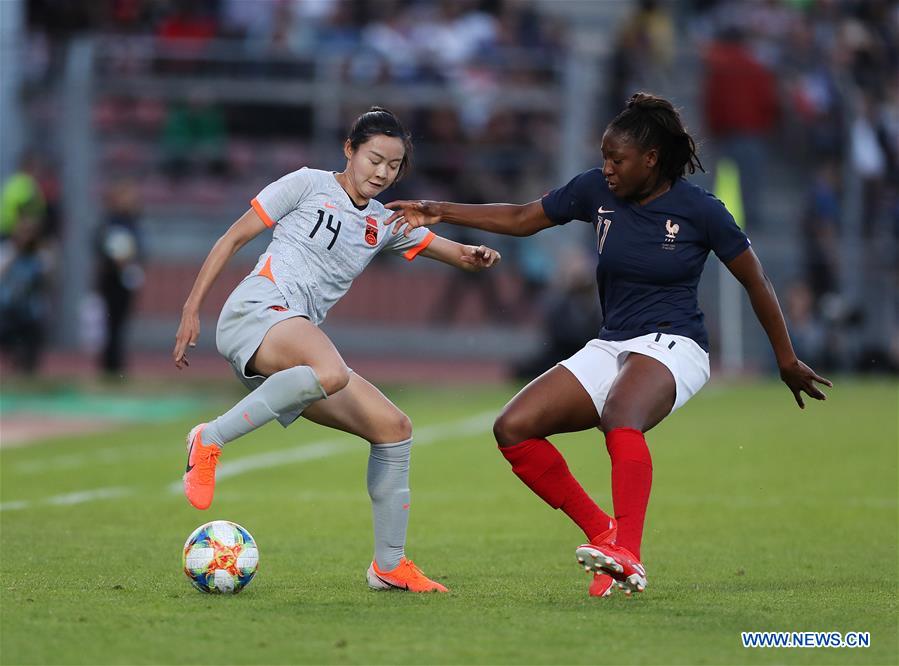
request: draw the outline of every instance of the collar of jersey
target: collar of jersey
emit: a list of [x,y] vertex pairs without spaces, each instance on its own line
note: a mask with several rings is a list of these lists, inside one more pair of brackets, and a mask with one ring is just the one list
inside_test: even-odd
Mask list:
[[651,208],[656,204],[662,201],[674,191],[676,187],[679,187],[680,183],[683,179],[681,178],[677,178],[668,190],[646,204],[642,205],[635,202],[628,202],[632,207],[646,209]]
[[370,198],[366,205],[362,207],[357,206],[351,197],[346,191],[340,183],[340,182],[336,180],[336,172],[331,172],[333,182],[337,187],[343,194],[354,208],[358,211],[362,212],[369,208],[372,200]]

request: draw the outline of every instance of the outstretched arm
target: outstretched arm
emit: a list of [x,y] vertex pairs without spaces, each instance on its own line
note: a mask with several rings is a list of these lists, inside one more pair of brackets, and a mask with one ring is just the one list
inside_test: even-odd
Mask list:
[[386,207],[395,211],[385,222],[385,226],[393,224],[392,234],[402,231],[407,237],[413,228],[423,226],[430,226],[441,221],[500,234],[516,236],[528,236],[554,225],[545,214],[541,200],[522,205],[512,204],[462,204],[446,202],[402,200],[388,203]]
[[483,245],[479,246],[465,245],[436,235],[428,246],[421,252],[421,256],[434,259],[469,272],[475,272],[489,268],[499,263],[501,259],[500,253]]
[[768,337],[775,354],[781,378],[791,390],[800,408],[805,407],[801,391],[818,400],[826,400],[826,395],[816,386],[815,382],[832,387],[832,383],[827,379],[819,376],[796,356],[791,343],[785,321],[772,284],[765,274],[757,255],[750,247],[725,265],[746,289],[755,313]]
[[194,347],[200,334],[199,309],[209,290],[229,259],[248,242],[268,227],[253,209],[249,209],[242,217],[238,219],[214,245],[203,264],[182,310],[181,320],[176,336],[176,342],[173,352],[173,360],[179,369],[189,365],[186,354],[187,346]]

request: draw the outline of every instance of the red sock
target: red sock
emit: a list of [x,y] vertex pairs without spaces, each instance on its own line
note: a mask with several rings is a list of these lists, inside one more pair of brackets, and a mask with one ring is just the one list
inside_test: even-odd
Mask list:
[[609,529],[611,520],[587,494],[570,472],[565,460],[556,448],[547,439],[530,439],[509,447],[500,447],[500,451],[511,464],[513,472],[537,495],[555,509],[561,508],[583,531],[589,539]]
[[627,428],[616,428],[606,434],[606,445],[611,461],[611,475],[613,504],[618,526],[617,544],[627,548],[639,559],[644,524],[652,480],[652,460],[643,433],[635,429]]

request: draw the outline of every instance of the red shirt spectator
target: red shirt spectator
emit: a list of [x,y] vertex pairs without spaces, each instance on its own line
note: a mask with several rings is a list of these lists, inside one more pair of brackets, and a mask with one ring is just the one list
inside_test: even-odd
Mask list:
[[734,134],[765,134],[775,127],[779,114],[775,78],[769,70],[755,59],[738,34],[734,32],[711,44],[706,55],[706,75],[704,83],[704,110],[707,126],[713,136],[724,136]]
[[189,40],[199,44],[204,43],[216,36],[217,28],[215,20],[211,17],[186,11],[178,11],[164,20],[159,27],[157,35],[161,40],[168,42],[182,40]]

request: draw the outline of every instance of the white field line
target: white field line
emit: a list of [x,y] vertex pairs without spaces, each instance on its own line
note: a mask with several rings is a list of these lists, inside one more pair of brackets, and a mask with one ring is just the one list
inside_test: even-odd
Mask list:
[[0,504],[0,511],[20,510],[39,505],[68,506],[94,501],[119,498],[133,493],[134,489],[126,487],[109,487],[82,491],[66,494],[53,496],[41,499],[28,501],[23,500],[7,502]]
[[88,452],[59,455],[46,460],[39,460],[23,461],[12,466],[12,470],[20,475],[38,474],[49,471],[57,471],[104,464],[116,464],[136,459],[146,459],[157,458],[159,454],[157,450],[152,447],[143,446],[139,447],[109,447]]
[[[220,465],[217,471],[217,479],[232,477],[258,470],[315,460],[354,450],[359,445],[349,439],[332,439],[314,442],[284,450],[269,452],[247,456]],[[415,446],[424,446],[445,439],[475,435],[486,432],[495,417],[495,411],[481,412],[471,417],[422,428],[415,432]],[[108,487],[82,491],[32,500],[17,500],[0,503],[0,512],[26,509],[38,505],[67,506],[101,500],[114,499],[135,493],[134,487]],[[66,456],[62,467],[78,466],[82,459],[90,460],[95,454],[87,454],[81,458]],[[170,483],[167,490],[172,493],[182,493],[182,481]],[[117,457],[111,450],[99,451],[103,459],[113,459]],[[21,471],[33,472],[28,466]]]

